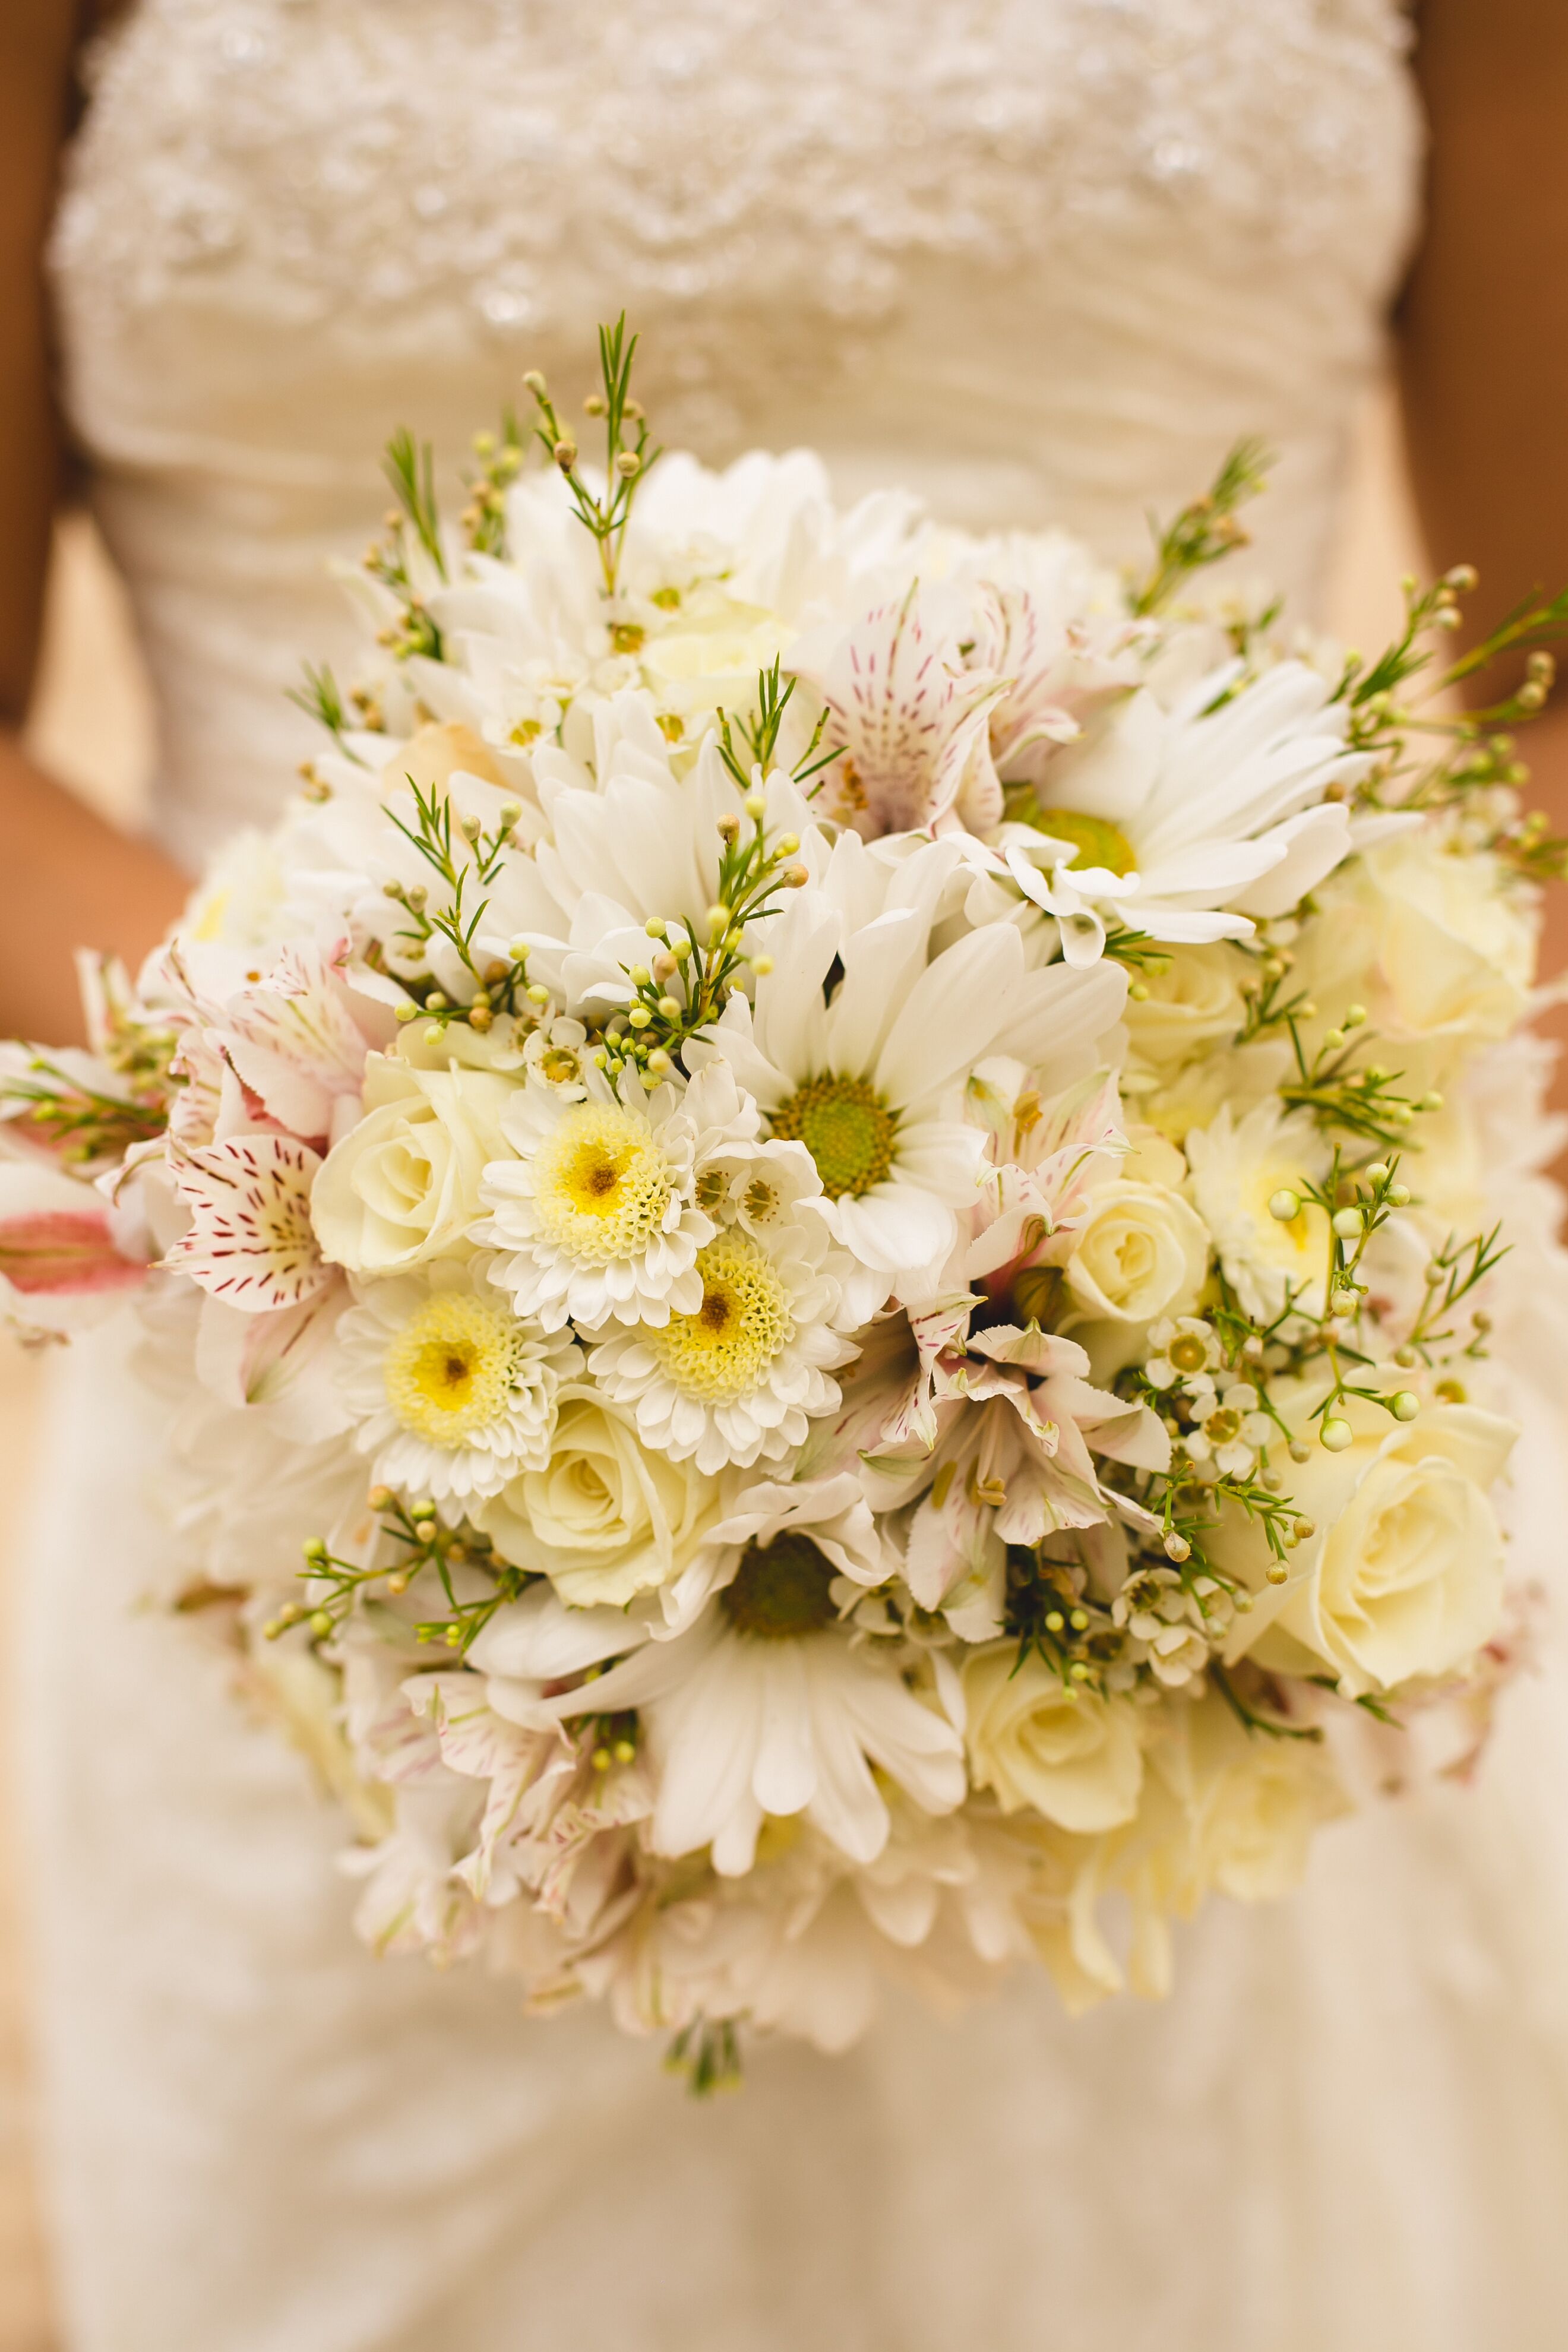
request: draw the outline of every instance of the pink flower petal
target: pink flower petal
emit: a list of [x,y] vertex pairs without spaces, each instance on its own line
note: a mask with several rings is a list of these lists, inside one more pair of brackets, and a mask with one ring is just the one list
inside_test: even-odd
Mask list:
[[109,1293],[136,1287],[145,1276],[146,1266],[125,1259],[113,1245],[108,1212],[88,1208],[44,1210],[0,1217],[0,1275],[22,1296],[69,1296]]
[[332,1276],[322,1257],[310,1219],[310,1195],[321,1157],[308,1146],[283,1136],[250,1135],[185,1154],[176,1168],[176,1186],[192,1209],[192,1228],[169,1252],[164,1263],[226,1303],[250,1314],[297,1306],[314,1296]]

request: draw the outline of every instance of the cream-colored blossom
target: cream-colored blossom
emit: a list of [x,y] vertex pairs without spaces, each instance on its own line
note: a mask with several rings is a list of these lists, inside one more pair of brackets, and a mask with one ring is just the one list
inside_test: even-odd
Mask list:
[[467,1255],[473,1247],[473,1228],[481,1213],[480,1186],[485,1168],[509,1154],[501,1117],[515,1088],[501,1075],[454,1066],[439,1070],[413,1068],[398,1057],[371,1055],[366,1069],[363,1118],[331,1151],[316,1179],[310,1200],[310,1217],[324,1255],[358,1276],[374,1276],[407,1271],[443,1255]]
[[[1218,1565],[1234,1564],[1260,1588],[1251,1613],[1239,1619],[1229,1646],[1233,1655],[1247,1651],[1290,1672],[1331,1672],[1348,1695],[1394,1690],[1404,1683],[1458,1673],[1496,1630],[1501,1614],[1505,1565],[1503,1542],[1489,1491],[1505,1468],[1517,1432],[1512,1424],[1477,1406],[1427,1403],[1409,1425],[1394,1423],[1373,1404],[1347,1397],[1334,1409],[1354,1432],[1352,1445],[1335,1454],[1312,1442],[1304,1462],[1289,1465],[1288,1493],[1314,1530],[1289,1557],[1289,1579],[1281,1588],[1265,1586],[1256,1531],[1228,1524],[1211,1548]],[[1313,1397],[1309,1391],[1297,1406],[1303,1430]]]
[[1156,1184],[1114,1181],[1093,1193],[1087,1214],[1078,1227],[1064,1269],[1068,1287],[1083,1315],[1138,1324],[1188,1312],[1195,1304],[1208,1268],[1209,1237],[1202,1220],[1180,1193]]
[[1018,1663],[1016,1642],[990,1643],[969,1654],[962,1672],[967,1713],[966,1744],[973,1783],[993,1790],[1005,1812],[1029,1807],[1061,1828],[1082,1832],[1105,1831],[1131,1819],[1136,1811],[1143,1769],[1139,1717],[1129,1703],[1073,1686],[1036,1654]]
[[563,1388],[549,1459],[521,1470],[472,1515],[505,1560],[547,1574],[562,1600],[575,1607],[623,1607],[641,1591],[668,1585],[684,1571],[721,1516],[724,1490],[689,1461],[679,1463],[640,1441],[631,1410],[616,1405],[598,1389],[580,1381]]

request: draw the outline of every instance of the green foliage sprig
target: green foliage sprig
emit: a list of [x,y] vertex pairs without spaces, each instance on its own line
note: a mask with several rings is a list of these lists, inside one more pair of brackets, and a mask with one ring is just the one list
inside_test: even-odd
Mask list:
[[471,551],[504,560],[509,552],[506,525],[506,493],[521,468],[524,444],[515,414],[510,406],[502,410],[500,434],[485,431],[476,434],[472,445],[479,467],[467,480],[468,500],[460,519]]
[[42,1053],[28,1061],[29,1075],[0,1079],[0,1099],[23,1106],[17,1123],[29,1128],[66,1163],[82,1167],[115,1161],[131,1147],[157,1138],[167,1127],[171,1081],[165,1077],[142,1090],[121,1095],[111,1094],[73,1076]]
[[[719,749],[727,769],[742,792],[751,790],[754,770],[760,767],[765,774],[773,767],[780,730],[797,681],[793,677],[781,684],[781,661],[776,656],[771,667],[758,673],[757,715],[752,719],[719,709]],[[819,779],[808,799],[822,788],[820,773],[840,756],[839,746],[819,753],[819,748],[830,714],[826,705],[819,714],[810,742],[791,771],[792,780],[800,785],[815,775]],[[735,749],[734,732],[741,736],[744,756]]]
[[1138,617],[1154,616],[1166,609],[1181,587],[1194,574],[1247,543],[1247,534],[1238,520],[1239,509],[1263,490],[1273,457],[1264,443],[1251,437],[1237,442],[1227,454],[1207,493],[1183,509],[1164,528],[1150,518],[1156,551],[1152,569],[1129,594],[1130,609]]
[[629,967],[632,998],[624,1014],[614,1015],[595,1053],[601,1066],[614,1072],[631,1063],[656,1078],[668,1073],[689,1038],[717,1020],[747,966],[758,977],[772,970],[771,957],[746,953],[746,929],[779,909],[784,892],[805,885],[810,874],[797,860],[800,843],[791,832],[769,837],[765,824],[765,799],[760,789],[747,793],[744,807],[749,829],[730,814],[718,820],[721,850],[716,899],[702,917],[650,918],[645,929],[657,948],[648,964]]
[[[374,1488],[369,1501],[399,1554],[391,1563],[368,1567],[333,1556],[324,1539],[313,1537],[304,1544],[305,1567],[299,1572],[308,1590],[304,1601],[286,1603],[263,1629],[268,1639],[276,1639],[293,1626],[302,1624],[315,1644],[331,1640],[362,1599],[376,1592],[398,1600],[423,1574],[434,1575],[447,1608],[412,1623],[415,1639],[463,1654],[500,1607],[517,1599],[533,1580],[528,1572],[495,1558],[489,1538],[463,1523],[454,1529],[444,1527],[428,1499],[406,1504],[387,1487]],[[479,1591],[459,1591],[454,1579],[466,1571],[482,1580]]]
[[[490,1026],[497,1012],[515,1013],[528,992],[526,950],[514,946],[507,959],[487,959],[482,970],[475,957],[474,941],[489,900],[482,897],[470,909],[466,901],[470,883],[484,890],[498,877],[506,850],[514,845],[513,828],[522,813],[521,803],[502,803],[495,826],[488,831],[476,815],[455,820],[452,804],[433,784],[426,793],[409,776],[416,817],[409,824],[389,805],[384,813],[437,875],[446,896],[432,908],[426,886],[391,881],[383,886],[386,895],[403,906],[410,920],[395,936],[418,947],[439,936],[452,947],[474,982],[474,992],[468,1003],[453,1003],[428,981],[406,981],[413,1002],[399,1016],[411,1019],[422,1012],[443,1024],[459,1020],[482,1032]],[[547,1000],[548,991],[535,990],[535,1002]],[[459,836],[467,849],[466,856],[456,846]]]
[[742,2058],[737,2021],[730,2019],[712,2021],[699,2019],[677,2034],[664,2060],[668,2071],[683,2076],[692,2095],[702,2097],[741,2087],[743,2077]]
[[542,420],[534,435],[566,482],[578,518],[597,542],[605,596],[615,597],[625,536],[638,485],[663,451],[651,446],[646,415],[630,390],[638,336],[626,334],[625,311],[614,325],[598,329],[602,390],[591,395],[585,404],[588,415],[604,420],[605,441],[605,489],[602,495],[593,491],[580,472],[576,435],[562,419],[541,372],[531,370],[522,380],[537,404]]

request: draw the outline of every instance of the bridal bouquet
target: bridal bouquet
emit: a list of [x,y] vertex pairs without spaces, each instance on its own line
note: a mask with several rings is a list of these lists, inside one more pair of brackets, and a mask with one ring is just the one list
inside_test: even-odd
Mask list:
[[[837,513],[813,456],[751,457],[719,476],[652,447],[619,329],[603,339],[602,474],[537,376],[539,467],[514,422],[484,436],[458,529],[439,520],[426,453],[393,445],[396,509],[353,582],[371,625],[357,690],[314,672],[306,697],[329,738],[281,824],[230,851],[137,982],[92,967],[90,1052],[5,1049],[0,1255],[14,1319],[64,1331],[134,1289],[145,1374],[169,1400],[172,1601],[231,1624],[249,1690],[311,1751],[354,1820],[362,1933],[380,1948],[487,1956],[542,2006],[592,1993],[631,2031],[668,2030],[700,2084],[730,2071],[741,2023],[847,2044],[889,1969],[955,1999],[1022,1956],[1044,1961],[1070,2005],[1167,1982],[1170,1926],[1215,1889],[1249,1900],[1289,1888],[1319,1826],[1405,1769],[1462,1768],[1522,1639],[1494,1496],[1514,1439],[1487,1340],[1535,1312],[1552,1244],[1531,1003],[1539,888],[1563,852],[1520,806],[1510,725],[1545,698],[1546,656],[1492,712],[1415,736],[1410,698],[1456,614],[1462,576],[1411,594],[1403,638],[1376,664],[1281,637],[1275,609],[1194,595],[1258,475],[1244,448],[1129,582],[1059,535],[965,536],[889,494]],[[1565,617],[1560,604],[1521,612],[1494,643],[1528,647]]]

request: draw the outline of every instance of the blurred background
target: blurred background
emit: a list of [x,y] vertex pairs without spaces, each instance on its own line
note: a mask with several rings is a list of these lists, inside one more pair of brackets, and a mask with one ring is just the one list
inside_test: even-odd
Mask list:
[[[60,526],[50,586],[45,651],[27,740],[35,756],[100,809],[126,825],[139,822],[156,752],[155,723],[121,591],[88,518],[77,515]],[[60,2352],[50,2314],[46,2233],[34,2170],[29,2084],[26,1911],[16,1810],[18,1760],[16,1708],[0,1683],[0,2352]],[[1399,577],[1422,564],[1400,457],[1397,422],[1391,393],[1382,392],[1368,403],[1358,436],[1345,530],[1325,619],[1343,644],[1370,650],[1394,635],[1400,619]],[[0,1456],[9,1504],[0,1515],[0,1611],[22,1570],[16,1538],[26,1524],[26,1484],[42,1364],[0,1328]],[[0,1677],[9,1670],[9,1645],[0,1645]]]

